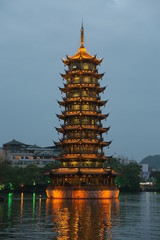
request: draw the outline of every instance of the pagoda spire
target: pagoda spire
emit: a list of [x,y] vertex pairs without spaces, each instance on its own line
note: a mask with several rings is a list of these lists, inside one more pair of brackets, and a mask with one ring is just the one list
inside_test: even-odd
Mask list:
[[84,29],[83,24],[83,20],[82,18],[81,31],[80,41],[81,39],[81,45],[79,49],[79,52],[86,52],[86,48],[84,46]]
[[81,48],[84,48],[84,31],[83,24],[83,20],[82,18],[81,31]]

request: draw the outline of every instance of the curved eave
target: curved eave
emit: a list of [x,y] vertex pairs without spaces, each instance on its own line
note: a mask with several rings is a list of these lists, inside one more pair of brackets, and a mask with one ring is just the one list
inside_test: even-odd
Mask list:
[[106,128],[99,128],[99,131],[103,133],[105,133],[109,131],[110,127]]
[[109,116],[109,112],[108,114],[102,114],[95,112],[89,112],[85,111],[87,112],[81,111],[83,112],[77,111],[79,112],[65,112],[61,114],[63,115],[60,115],[56,114],[56,115],[59,119],[64,120],[66,118],[74,116],[93,116],[97,117],[102,120],[107,118]]
[[109,131],[110,127],[106,128],[99,127],[95,126],[89,126],[85,125],[79,126],[81,125],[77,125],[73,126],[64,126],[66,127],[62,126],[61,128],[56,128],[57,131],[63,133],[64,131],[68,131],[81,130],[90,130],[104,133]]
[[55,145],[56,146],[60,146],[60,142],[53,141],[53,142]]
[[59,128],[55,127],[56,131],[60,133],[63,133],[64,131],[64,129],[63,128]]
[[96,55],[92,56],[88,53],[87,53],[85,48],[81,49],[81,47],[78,52],[75,55],[71,56],[66,55],[66,58],[68,59],[64,59],[64,57],[62,60],[64,64],[65,65],[69,65],[71,63],[79,61],[84,61],[91,62],[97,65],[99,65],[102,61],[103,59],[102,58],[98,59],[97,60]]
[[85,139],[87,140],[83,139],[82,140],[80,139],[69,139],[65,140],[60,140],[60,145],[68,145],[77,144],[82,145],[80,144],[84,145],[82,144],[96,145],[100,145],[101,144],[100,140],[96,139],[96,140]]
[[65,160],[63,159],[70,160],[84,160],[88,159],[93,160],[99,159],[98,160],[102,159],[100,160],[104,159],[102,158],[104,157],[99,154],[66,154],[66,155],[64,154],[58,157],[59,160]]
[[74,89],[87,88],[94,89],[98,92],[100,93],[104,91],[106,89],[106,85],[105,87],[99,87],[98,85],[89,83],[88,84],[86,83],[74,83],[76,84],[72,84],[64,85],[64,88],[60,88],[59,86],[60,91],[65,93],[70,90]]
[[112,142],[113,141],[108,141],[110,142],[101,142],[100,145],[104,147],[109,147]]
[[59,89],[60,91],[65,93],[66,92],[66,88],[63,88],[59,87]]
[[65,116],[64,115],[60,115],[56,114],[56,115],[59,119],[64,120]]
[[58,101],[57,99],[58,104],[61,106],[66,106],[66,102],[64,101]]
[[100,106],[102,106],[107,105],[105,104],[109,101],[108,100],[104,101],[98,100],[96,98],[92,97],[81,97],[83,98],[79,97],[75,97],[73,98],[63,98],[63,101],[58,101],[57,99],[58,104],[61,106],[65,106],[69,103],[76,102],[92,102],[96,103]]
[[97,88],[97,91],[100,93],[105,91],[106,87],[105,85],[105,87],[101,87]]
[[108,118],[109,114],[110,113],[102,115],[100,114],[99,118],[102,120]]
[[97,100],[99,101],[96,102],[100,105],[98,106],[103,106],[107,104],[108,100],[104,101]]

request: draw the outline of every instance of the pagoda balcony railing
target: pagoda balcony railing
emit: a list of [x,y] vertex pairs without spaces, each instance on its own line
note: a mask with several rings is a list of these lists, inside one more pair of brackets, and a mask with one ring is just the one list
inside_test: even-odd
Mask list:
[[96,82],[96,84],[94,83],[67,83],[69,84],[64,84],[65,87],[71,88],[74,87],[72,88],[77,88],[78,87],[79,89],[80,86],[87,87],[92,87],[96,88],[98,86],[99,88],[100,84],[99,86]]
[[93,123],[83,123],[85,124],[81,123],[83,124],[79,123],[75,124],[76,123],[66,123],[62,125],[63,129],[64,127],[68,127],[68,130],[70,126],[71,128],[74,127],[82,127],[83,126],[92,128],[97,127],[102,127],[102,124],[97,123],[91,124]]
[[65,96],[63,99],[64,101],[69,100],[76,100],[81,99],[82,96],[84,100],[101,100],[101,96],[100,98],[99,95],[95,96],[95,95],[79,96],[81,95],[77,96],[72,96],[72,94],[68,94],[66,98]]
[[78,68],[78,69],[75,70],[75,69],[68,71],[71,73],[79,73],[79,71],[82,71],[88,73],[96,73],[99,71],[97,69],[91,70],[82,68]]
[[97,135],[93,136],[88,137],[90,136],[85,136],[78,134],[80,135],[77,135],[73,136],[75,135],[70,136],[66,135],[63,137],[63,140],[68,140],[66,139],[70,140],[73,139],[78,140],[76,139],[89,140],[94,140],[92,139],[96,140],[100,140],[103,141],[103,138],[100,136],[95,136]]
[[93,80],[87,81],[89,82],[81,80],[77,81],[71,80],[71,82],[70,80],[68,84],[96,84],[94,85],[99,86],[101,85],[97,82]]
[[86,140],[94,140],[92,139],[97,140],[103,141],[103,138],[99,136],[95,136],[89,137],[85,136],[87,137],[78,135],[76,136],[69,136],[65,135],[63,138],[63,140],[71,140],[75,139],[75,140],[79,139]]
[[75,109],[71,110],[62,111],[62,114],[66,115],[67,114],[71,116],[72,116],[72,112],[73,113],[77,114],[75,113],[79,112],[77,113],[81,112],[85,112],[89,114],[93,114],[94,113],[95,114],[96,113],[100,114],[98,113],[102,113],[101,110],[90,110],[86,109],[88,110],[84,109],[78,109],[74,110]]
[[[78,93],[75,97],[74,92],[73,94],[71,93],[69,94],[67,94],[67,98],[79,98],[83,97],[90,98],[95,98],[97,101],[97,98],[99,98],[98,94],[97,96],[93,94],[81,94],[83,95],[79,94]],[[66,99],[66,98],[65,97],[65,99]]]

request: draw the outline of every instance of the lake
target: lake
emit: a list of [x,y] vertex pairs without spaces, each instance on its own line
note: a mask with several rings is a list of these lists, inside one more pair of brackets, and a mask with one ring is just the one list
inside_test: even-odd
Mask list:
[[104,239],[109,240],[141,239],[146,240],[153,239],[160,240],[160,193],[154,193],[144,192],[136,194],[121,193],[118,200],[56,200],[46,199],[45,195],[39,196],[39,194],[25,194],[27,193],[18,194],[10,193],[5,196],[5,201],[0,203],[0,239],[41,239],[64,240],[100,240]]

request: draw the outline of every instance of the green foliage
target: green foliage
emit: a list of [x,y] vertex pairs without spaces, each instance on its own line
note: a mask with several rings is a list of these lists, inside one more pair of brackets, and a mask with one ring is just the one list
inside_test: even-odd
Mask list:
[[119,164],[121,163],[115,158],[112,158],[112,160],[107,161],[104,163],[104,167],[109,167],[115,170],[120,171],[121,171],[122,165],[123,164]]
[[35,165],[28,165],[27,167],[22,170],[23,174],[22,178],[21,181],[22,179],[22,184],[27,185],[34,185],[32,184],[36,183],[40,181],[41,171],[42,170]]
[[158,171],[153,172],[151,173],[151,177],[154,178],[155,183],[157,188],[160,189],[160,172]]
[[138,164],[136,163],[131,163],[127,165],[120,164],[120,163],[117,159],[113,158],[113,159],[107,162],[105,162],[105,167],[110,167],[115,170],[121,173],[121,175],[117,177],[116,178],[116,182],[121,190],[132,191],[139,191],[140,189],[140,168]]
[[61,163],[58,161],[56,161],[53,163],[46,164],[44,168],[43,169],[44,172],[47,172],[51,170],[52,169],[57,169],[61,167]]
[[134,163],[131,163],[127,165],[122,165],[121,168],[121,175],[117,177],[117,181],[118,185],[121,190],[136,191],[140,191],[140,168],[138,164]]
[[9,185],[9,181],[10,183],[14,177],[13,176],[12,170],[11,166],[10,166],[5,162],[1,162],[0,165],[0,184],[1,184]]
[[32,186],[32,188],[36,188],[37,183],[38,184],[43,185],[48,185],[50,180],[48,176],[44,176],[43,173],[49,172],[52,169],[59,168],[61,164],[57,161],[54,162],[56,163],[48,164],[43,168],[38,168],[35,164],[26,166],[28,167],[23,168],[17,167],[13,167],[6,162],[5,161],[0,163],[0,185],[5,186],[5,189],[11,189],[10,185],[12,184],[12,187],[15,189],[20,189],[23,185],[24,187],[28,186]]

